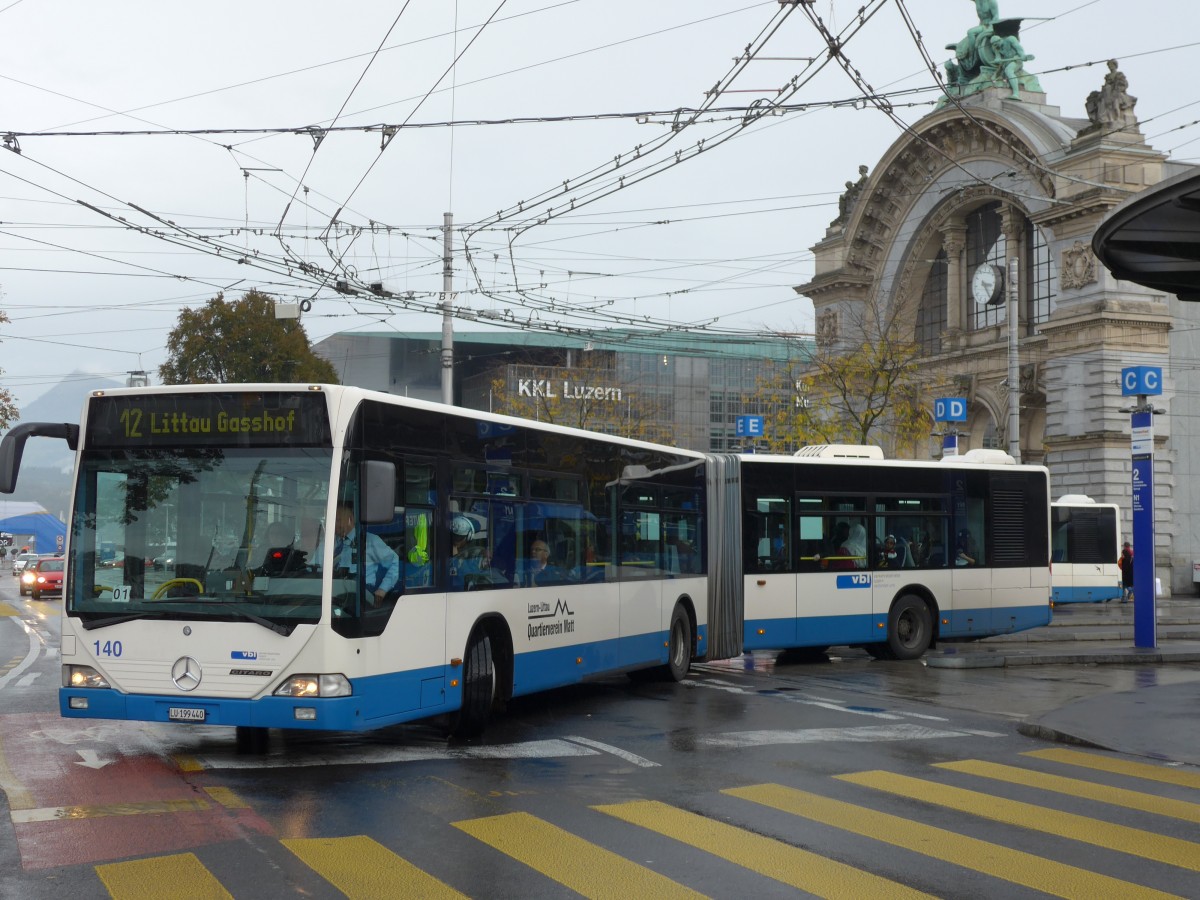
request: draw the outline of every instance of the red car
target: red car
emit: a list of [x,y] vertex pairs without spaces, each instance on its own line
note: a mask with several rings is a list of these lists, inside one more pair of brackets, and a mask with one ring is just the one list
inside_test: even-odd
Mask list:
[[39,560],[33,565],[26,568],[21,577],[20,594],[29,592],[34,600],[40,600],[43,594],[61,594],[63,587],[63,575],[65,567],[65,559],[61,557],[53,557]]

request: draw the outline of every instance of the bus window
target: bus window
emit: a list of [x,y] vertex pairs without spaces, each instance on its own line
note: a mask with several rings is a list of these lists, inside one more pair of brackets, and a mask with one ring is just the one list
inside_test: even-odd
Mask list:
[[[749,498],[743,524],[747,550],[745,570],[749,572],[792,571],[791,545],[791,502],[789,498],[777,496],[761,496],[754,498]],[[816,531],[819,536],[819,518],[816,518]]]

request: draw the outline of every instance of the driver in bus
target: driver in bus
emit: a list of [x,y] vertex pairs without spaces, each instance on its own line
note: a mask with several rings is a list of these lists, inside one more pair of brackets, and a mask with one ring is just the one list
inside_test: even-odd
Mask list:
[[[371,532],[365,532],[365,564],[361,570],[368,601],[378,605],[397,589],[400,573],[399,556],[379,536]],[[356,522],[352,506],[344,502],[337,507],[334,524],[334,575],[344,573],[351,576],[360,572],[357,558],[358,542]],[[323,544],[319,544],[313,553],[318,565],[323,558]]]

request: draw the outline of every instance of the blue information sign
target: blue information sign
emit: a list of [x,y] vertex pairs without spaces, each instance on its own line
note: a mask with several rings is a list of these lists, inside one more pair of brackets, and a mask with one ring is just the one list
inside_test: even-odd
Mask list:
[[739,437],[758,437],[764,434],[765,417],[761,416],[738,416],[735,420],[735,434]]
[[1136,366],[1123,368],[1121,374],[1122,396],[1146,395],[1161,395],[1163,391],[1162,367]]
[[935,422],[967,422],[967,403],[966,398],[941,398],[934,401]]

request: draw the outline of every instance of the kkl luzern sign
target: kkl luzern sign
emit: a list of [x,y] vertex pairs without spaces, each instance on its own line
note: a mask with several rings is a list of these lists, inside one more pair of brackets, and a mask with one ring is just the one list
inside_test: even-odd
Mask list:
[[[618,387],[608,387],[600,385],[582,385],[563,379],[561,383],[548,379],[518,379],[518,395],[551,399],[582,400],[593,400],[615,402],[622,400],[622,389]],[[555,390],[561,384],[561,393]]]

